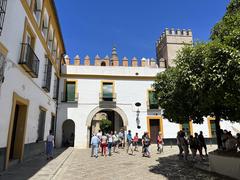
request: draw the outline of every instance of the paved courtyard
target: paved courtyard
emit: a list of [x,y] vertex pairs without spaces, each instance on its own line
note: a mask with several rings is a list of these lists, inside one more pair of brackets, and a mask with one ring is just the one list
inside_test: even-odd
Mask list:
[[[43,155],[29,161],[28,161],[1,174],[0,179],[5,180],[38,179],[74,180],[76,179],[85,180],[123,180],[128,179],[139,180],[148,179],[152,180],[167,179],[209,179],[214,180],[227,179],[215,174],[211,174],[200,170],[195,167],[196,165],[200,165],[200,163],[194,163],[190,161],[186,162],[179,160],[178,155],[177,157],[178,150],[176,146],[172,147],[168,146],[164,148],[164,153],[160,154],[156,154],[156,146],[152,144],[151,150],[152,154],[151,158],[142,157],[141,152],[137,152],[133,155],[128,155],[123,149],[119,150],[119,153],[115,153],[110,157],[104,157],[94,158],[90,157],[90,149],[81,150],[70,148],[64,151],[57,150],[56,154],[58,155],[53,161],[46,161]],[[217,146],[209,146],[208,150],[214,150]]]

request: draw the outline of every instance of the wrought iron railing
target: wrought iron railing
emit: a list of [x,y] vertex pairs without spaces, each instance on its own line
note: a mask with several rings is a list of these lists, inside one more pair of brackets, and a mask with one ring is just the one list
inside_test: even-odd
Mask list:
[[78,100],[79,94],[77,93],[75,93],[74,97],[72,96],[68,96],[66,93],[62,92],[61,95],[61,102],[70,102],[68,103],[74,102],[72,103],[77,102],[78,102]]
[[19,64],[21,64],[24,68],[33,78],[37,78],[38,77],[39,67],[39,60],[34,51],[29,44],[25,43],[22,43],[22,48],[21,55],[20,59]]
[[99,95],[99,101],[114,101],[115,103],[116,99],[116,93],[107,94],[101,93]]
[[4,21],[6,12],[7,0],[0,0],[0,35],[1,35],[3,28]]

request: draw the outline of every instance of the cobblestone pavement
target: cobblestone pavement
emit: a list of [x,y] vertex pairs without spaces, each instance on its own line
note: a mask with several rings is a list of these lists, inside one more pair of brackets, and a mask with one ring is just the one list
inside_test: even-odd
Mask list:
[[[27,179],[46,180],[50,179],[61,180],[120,180],[159,180],[163,179],[176,180],[183,180],[187,179],[191,180],[198,179],[205,179],[217,180],[228,179],[215,174],[211,174],[200,170],[194,167],[196,164],[201,165],[201,163],[194,163],[190,161],[184,162],[177,157],[178,150],[176,146],[170,147],[171,146],[164,147],[164,151],[161,155],[156,153],[156,145],[151,145],[151,158],[142,157],[141,152],[135,152],[134,155],[128,155],[124,150],[120,149],[119,153],[115,153],[110,157],[101,157],[97,158],[90,157],[90,149],[81,150],[77,149],[69,148],[65,151],[61,150],[56,150],[55,155],[57,156],[51,161],[46,161],[46,157],[42,155],[36,157],[23,163],[11,168],[7,171],[0,173],[0,180],[23,180]],[[209,151],[216,149],[216,146],[208,147]]]
[[[114,154],[110,157],[102,157],[96,158],[90,157],[90,150],[74,150],[72,154],[59,170],[53,179],[60,180],[66,180],[70,179],[73,180],[78,179],[85,180],[123,180],[127,179],[136,180],[145,180],[176,179],[187,179],[191,180],[196,179],[207,179],[216,180],[227,179],[215,174],[211,174],[201,170],[194,168],[194,163],[190,161],[185,162],[179,159],[177,155],[178,151],[176,146],[164,148],[164,153],[160,154],[156,154],[156,146],[152,145],[151,150],[152,154],[151,158],[142,157],[141,152],[137,152],[133,155],[129,155],[123,150],[119,150],[119,153]],[[216,145],[208,148],[210,150],[216,149]]]

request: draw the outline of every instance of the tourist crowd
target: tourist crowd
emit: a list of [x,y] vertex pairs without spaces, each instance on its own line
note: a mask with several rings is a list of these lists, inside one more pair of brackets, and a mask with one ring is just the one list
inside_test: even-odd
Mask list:
[[[126,136],[123,130],[121,128],[120,132],[112,132],[105,134],[101,130],[96,134],[92,135],[91,143],[92,151],[91,156],[97,158],[99,153],[103,156],[111,156],[113,151],[115,154],[119,148],[124,149],[126,146],[126,152],[133,156],[135,150],[138,152],[138,147],[140,143],[142,147],[142,153],[144,157],[151,157],[149,148],[151,144],[151,140],[148,132],[145,132],[140,140],[137,132],[133,137],[130,129]],[[194,132],[194,136],[192,135],[187,136],[183,130],[180,130],[177,134],[176,141],[177,139],[177,143],[179,150],[179,157],[188,160],[189,155],[191,150],[191,156],[193,161],[197,160],[197,152],[202,160],[204,159],[204,155],[208,157],[206,142],[201,130],[199,134]],[[222,144],[222,149],[229,151],[235,151],[240,150],[240,134],[238,133],[236,138],[232,136],[231,132],[225,130],[221,132]],[[164,142],[160,131],[156,138],[157,147],[157,151],[162,154],[163,148]],[[203,155],[203,150],[205,153]]]
[[[111,130],[111,132],[106,134],[100,130],[97,134],[93,134],[92,138],[91,139],[91,148],[92,146],[91,156],[97,158],[99,153],[103,156],[111,156],[113,151],[115,154],[119,148],[124,149],[126,146],[126,152],[133,156],[134,152],[134,151],[139,152],[138,147],[140,143],[142,146],[142,153],[143,157],[150,157],[150,149],[149,149],[151,142],[148,132],[144,133],[141,139],[140,140],[137,133],[133,136],[130,129],[128,132],[126,136],[122,128],[118,134],[115,130],[114,134]],[[156,139],[157,143],[157,150],[159,153],[163,152],[163,139],[160,131]],[[125,141],[126,138],[126,143]]]
[[220,130],[221,136],[221,140],[222,142],[221,149],[225,151],[231,151],[235,152],[240,151],[240,133],[237,133],[236,137],[233,136],[231,132],[232,131],[222,130],[222,129]]

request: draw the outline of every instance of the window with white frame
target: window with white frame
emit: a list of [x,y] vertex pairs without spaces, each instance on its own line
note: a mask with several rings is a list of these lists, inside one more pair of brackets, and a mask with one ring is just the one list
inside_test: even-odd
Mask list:
[[56,38],[54,38],[53,49],[53,50],[52,54],[55,60],[57,57],[57,42]]
[[35,0],[34,2],[34,6],[33,9],[34,7],[33,11],[35,16],[38,23],[40,23],[41,16],[42,10],[42,0]]
[[53,48],[53,44],[54,34],[53,29],[51,26],[50,29],[48,37],[48,46],[51,53]]
[[49,17],[47,13],[44,13],[44,15],[41,29],[44,37],[45,37],[46,40],[47,37],[49,23]]

